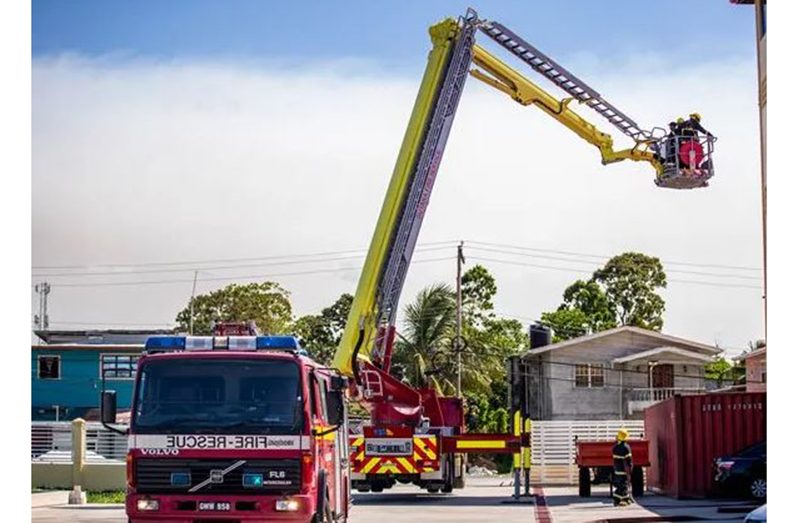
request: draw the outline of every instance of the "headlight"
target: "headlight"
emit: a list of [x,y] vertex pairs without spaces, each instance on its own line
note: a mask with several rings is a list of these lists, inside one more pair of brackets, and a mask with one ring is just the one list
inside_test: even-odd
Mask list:
[[159,501],[156,499],[139,499],[137,502],[137,509],[140,511],[155,511],[159,510]]
[[286,499],[282,500],[277,500],[275,506],[276,511],[285,512],[293,512],[299,510],[300,505],[298,500],[290,499]]

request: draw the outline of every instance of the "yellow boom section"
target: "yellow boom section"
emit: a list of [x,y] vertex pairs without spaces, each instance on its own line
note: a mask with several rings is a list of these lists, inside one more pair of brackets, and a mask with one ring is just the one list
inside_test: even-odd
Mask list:
[[376,337],[380,319],[375,317],[379,278],[386,261],[393,232],[400,217],[406,193],[414,172],[427,125],[434,107],[435,96],[444,77],[446,60],[458,29],[455,19],[447,19],[429,28],[433,47],[428,57],[427,65],[389,185],[361,274],[343,335],[333,360],[333,367],[348,376],[353,376],[352,357],[360,338],[361,347],[358,356],[367,359]]
[[474,45],[473,61],[483,70],[475,69],[470,70],[471,75],[485,83],[505,93],[523,106],[534,105],[540,108],[581,137],[598,148],[604,165],[625,160],[646,161],[655,168],[658,176],[663,173],[663,166],[646,147],[645,142],[636,143],[632,148],[618,151],[614,150],[612,136],[602,132],[567,106],[574,99],[570,98],[562,100],[557,99],[480,46]]

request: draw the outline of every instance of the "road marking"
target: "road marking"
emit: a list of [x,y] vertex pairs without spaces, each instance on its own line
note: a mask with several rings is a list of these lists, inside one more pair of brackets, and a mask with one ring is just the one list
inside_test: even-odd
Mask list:
[[535,496],[535,520],[539,523],[551,523],[552,521],[550,512],[547,503],[543,489],[540,485],[535,485],[533,488],[533,492]]

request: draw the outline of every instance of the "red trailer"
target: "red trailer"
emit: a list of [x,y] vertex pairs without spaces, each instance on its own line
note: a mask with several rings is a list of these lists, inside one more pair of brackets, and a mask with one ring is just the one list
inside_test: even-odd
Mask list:
[[[613,447],[616,441],[577,441],[575,461],[579,468],[579,497],[591,497],[591,468],[597,472],[602,469],[613,469]],[[627,442],[631,448],[633,465],[631,482],[632,486],[632,496],[637,497],[644,493],[644,478],[643,467],[650,466],[649,455],[649,444],[647,440],[628,440]]]
[[647,484],[649,489],[679,498],[692,497],[706,497],[713,493],[713,459],[731,454],[766,438],[766,393],[715,393],[698,395],[677,396],[648,408],[645,412],[645,433],[650,443],[650,453],[651,465],[647,472]]

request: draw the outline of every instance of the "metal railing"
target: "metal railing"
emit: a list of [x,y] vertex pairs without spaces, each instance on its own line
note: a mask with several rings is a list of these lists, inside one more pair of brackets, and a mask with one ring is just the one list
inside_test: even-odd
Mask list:
[[[72,445],[73,439],[71,422],[32,422],[31,433],[31,460],[37,462],[64,463],[72,463]],[[85,426],[86,430],[86,438],[85,461],[89,463],[124,462],[128,448],[128,441],[126,436],[109,431],[98,422],[87,422]]]
[[671,398],[678,394],[699,394],[705,392],[705,388],[636,388],[631,390],[628,399],[629,401],[644,402],[657,402],[666,400]]

